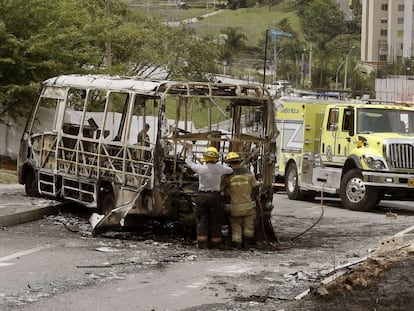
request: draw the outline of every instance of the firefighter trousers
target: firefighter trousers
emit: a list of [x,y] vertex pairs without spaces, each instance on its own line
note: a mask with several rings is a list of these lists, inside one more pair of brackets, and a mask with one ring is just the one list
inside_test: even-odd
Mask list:
[[211,241],[216,243],[221,241],[221,229],[223,218],[223,214],[221,201],[221,197],[219,192],[199,192],[199,198],[198,203],[196,208],[197,228],[197,241],[207,241],[210,236]]
[[252,214],[245,216],[230,216],[229,219],[232,235],[232,242],[238,243],[242,243],[243,238],[247,238],[249,239],[253,238],[254,234],[254,224],[256,216],[255,210],[254,212],[253,210]]

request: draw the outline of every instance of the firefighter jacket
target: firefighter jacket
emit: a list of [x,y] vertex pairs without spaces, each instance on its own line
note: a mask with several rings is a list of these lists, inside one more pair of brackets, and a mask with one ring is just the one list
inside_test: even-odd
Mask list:
[[256,205],[252,195],[255,189],[258,188],[258,184],[254,176],[251,171],[242,167],[234,168],[232,174],[225,175],[222,181],[222,189],[225,195],[230,196],[230,204],[225,204],[225,209],[230,211],[230,216],[236,217],[240,217],[252,215],[255,211],[255,207]]

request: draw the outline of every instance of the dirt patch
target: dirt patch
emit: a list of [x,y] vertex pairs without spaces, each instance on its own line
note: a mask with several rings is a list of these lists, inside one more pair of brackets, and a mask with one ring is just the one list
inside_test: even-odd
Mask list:
[[0,169],[3,169],[12,171],[16,171],[17,165],[17,163],[15,159],[12,159],[8,157],[2,156],[0,154]]
[[13,160],[7,157],[1,156],[0,157],[0,184],[14,184],[18,183],[18,181],[16,169],[16,160]]
[[0,167],[0,184],[14,184],[18,183],[18,180],[16,171],[5,169],[1,169]]
[[284,311],[303,310],[333,310],[342,311],[350,310],[355,311],[376,310],[378,311],[385,310],[389,311],[414,310],[414,255],[413,250],[389,254],[384,257],[370,258],[358,265],[354,267],[348,272],[331,282],[325,285],[322,284],[311,287],[310,293],[302,300],[294,301],[280,307]]

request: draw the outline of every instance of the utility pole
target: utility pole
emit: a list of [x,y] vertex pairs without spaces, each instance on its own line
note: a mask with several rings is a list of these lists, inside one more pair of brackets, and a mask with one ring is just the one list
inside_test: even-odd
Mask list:
[[[106,60],[105,58],[106,67],[107,69],[111,69],[111,42],[110,35],[105,42]],[[110,0],[105,0],[105,18],[108,19],[109,19],[110,15]]]
[[[265,33],[265,51],[264,60],[263,79],[263,87],[265,86],[266,78],[266,72],[267,52],[268,38],[268,34],[270,33],[272,37],[272,41],[274,44],[274,62],[276,63],[277,56],[276,49],[276,44],[279,36],[292,37],[292,34],[290,33],[285,32],[276,30],[267,29]],[[275,72],[276,68],[275,66],[274,74],[275,76]]]
[[312,43],[310,43],[309,56],[309,83],[310,81],[309,86],[312,87]]
[[279,54],[283,51],[284,48],[280,48],[276,53],[276,47],[275,47],[274,64],[274,71],[273,82],[277,81],[278,64],[278,58]]
[[276,80],[277,74],[277,52],[276,39],[274,42],[274,60],[273,77],[273,82],[277,81]]
[[306,86],[305,85],[306,72],[305,69],[305,54],[306,50],[304,49],[302,53],[302,58],[301,73],[302,87]]
[[265,47],[264,60],[263,77],[263,88],[265,88],[266,82],[266,72],[267,52],[268,36],[269,29],[268,28],[265,32]]

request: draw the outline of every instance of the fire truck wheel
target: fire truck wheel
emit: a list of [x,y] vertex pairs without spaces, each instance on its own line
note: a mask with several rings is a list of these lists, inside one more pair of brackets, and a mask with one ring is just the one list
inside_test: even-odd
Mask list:
[[352,210],[359,211],[367,211],[371,209],[376,205],[378,201],[379,193],[377,189],[370,187],[366,186],[363,181],[362,174],[360,170],[355,168],[347,172],[343,177],[341,181],[340,194],[341,201],[345,208]]
[[104,215],[108,215],[115,207],[115,199],[114,194],[110,191],[102,193],[103,195],[100,206],[100,212]]
[[38,187],[37,183],[37,178],[34,172],[32,171],[31,170],[27,176],[26,175],[25,186],[25,192],[27,196],[34,197],[38,197],[39,195]]
[[298,200],[301,198],[300,195],[300,190],[298,184],[298,173],[297,169],[296,164],[293,163],[289,164],[289,165],[286,170],[285,179],[285,188],[289,199],[294,200]]

